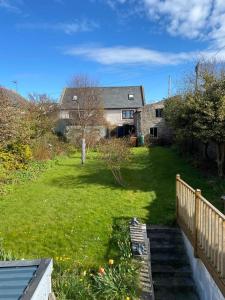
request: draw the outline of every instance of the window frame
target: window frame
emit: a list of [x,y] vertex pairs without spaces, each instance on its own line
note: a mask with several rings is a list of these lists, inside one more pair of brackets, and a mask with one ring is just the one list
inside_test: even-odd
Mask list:
[[[150,127],[149,132],[151,138],[157,139],[158,137],[158,127]],[[152,134],[151,132],[152,130]]]
[[158,118],[163,118],[163,108],[156,108],[155,111],[155,117]]
[[[131,120],[134,119],[134,110],[130,109],[123,109],[121,113],[122,117],[122,120],[127,119]],[[128,111],[130,114],[130,115],[128,118],[126,114]],[[125,117],[124,115],[125,112]]]
[[134,94],[128,94],[128,100],[133,101],[134,99]]

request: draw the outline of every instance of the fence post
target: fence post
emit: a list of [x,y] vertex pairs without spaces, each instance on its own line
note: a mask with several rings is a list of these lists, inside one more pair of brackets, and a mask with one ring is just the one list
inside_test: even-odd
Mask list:
[[199,217],[200,217],[199,212],[199,205],[200,201],[201,191],[200,189],[196,189],[195,192],[195,209],[194,226],[194,256],[197,257],[198,257],[198,253],[197,255],[198,249],[198,233]]
[[179,174],[177,174],[176,177],[176,220],[178,220],[179,216],[179,210],[178,212],[179,204],[178,193],[178,189],[179,179],[181,178]]

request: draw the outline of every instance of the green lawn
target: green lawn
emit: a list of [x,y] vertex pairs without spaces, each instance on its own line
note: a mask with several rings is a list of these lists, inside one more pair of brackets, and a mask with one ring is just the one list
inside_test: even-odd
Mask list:
[[3,237],[6,249],[11,249],[16,256],[25,258],[67,256],[86,265],[97,265],[107,257],[110,250],[109,242],[113,223],[119,218],[136,216],[148,223],[159,223],[163,224],[172,223],[174,219],[175,195],[175,174],[179,173],[195,188],[201,188],[205,196],[218,207],[221,208],[219,197],[225,189],[225,185],[212,179],[207,179],[182,159],[171,149],[157,147],[150,150],[143,148],[134,149],[134,156],[130,166],[123,171],[125,179],[128,185],[125,189],[116,185],[110,172],[104,168],[100,161],[96,158],[96,154],[91,154],[85,166],[80,166],[79,153],[69,158],[60,158],[59,163],[45,172],[35,181],[15,186],[12,192],[2,198],[0,202],[1,219],[0,224],[0,237]]

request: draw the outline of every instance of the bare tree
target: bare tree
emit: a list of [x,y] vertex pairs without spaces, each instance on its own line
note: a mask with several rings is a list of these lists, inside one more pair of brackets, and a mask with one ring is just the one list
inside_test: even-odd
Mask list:
[[18,103],[14,103],[10,97],[6,89],[0,87],[0,146],[3,146],[8,144],[6,143],[12,142],[19,136],[18,125],[19,124],[20,110]]
[[96,126],[104,124],[104,115],[103,104],[97,82],[92,79],[86,75],[77,75],[72,78],[71,85],[74,89],[73,102],[74,100],[74,109],[70,117],[72,124],[78,126],[81,134],[81,142],[82,146],[81,157],[81,163],[84,164],[86,157],[86,143],[87,127],[92,126]]
[[101,159],[102,159],[106,166],[112,173],[117,183],[122,186],[126,186],[122,176],[121,169],[126,166],[129,162],[131,158],[131,148],[130,144],[127,139],[110,138],[112,139],[107,139],[102,142],[99,148],[99,151],[101,155]]
[[57,103],[46,94],[41,94],[33,93],[28,95],[29,103],[28,101],[27,109],[28,113],[27,117],[30,124],[32,128],[32,138],[37,138],[44,135],[44,134],[52,131],[57,120],[58,108]]

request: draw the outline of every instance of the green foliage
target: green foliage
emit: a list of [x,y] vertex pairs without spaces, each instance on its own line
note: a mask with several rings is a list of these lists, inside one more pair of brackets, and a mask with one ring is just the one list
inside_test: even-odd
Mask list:
[[182,97],[176,96],[168,100],[165,106],[165,114],[166,120],[173,129],[175,133],[177,141],[185,141],[189,138],[193,140],[194,138],[206,145],[208,142],[214,142],[217,146],[217,159],[218,175],[222,177],[225,158],[225,76],[223,72],[218,78],[212,73],[205,71],[202,76],[201,81],[201,88],[196,91],[188,93]]
[[91,275],[80,271],[81,270],[74,269],[72,270],[67,270],[63,272],[59,273],[55,272],[53,278],[53,290],[59,300],[67,300],[71,299],[76,300],[89,300],[93,299],[94,300],[96,299],[94,295],[93,294],[90,282],[90,277],[88,280],[88,275]]
[[138,276],[139,272],[139,266],[130,261],[121,261],[118,265],[110,267],[105,268],[104,274],[98,274],[92,277],[94,282],[93,286],[94,292],[96,295],[96,299],[117,300],[126,299],[127,296],[133,299],[137,299],[137,295],[139,290],[138,282],[139,282]]
[[11,251],[7,251],[4,249],[3,240],[4,239],[0,239],[0,261],[9,261],[16,260],[16,258],[12,253]]
[[12,144],[7,146],[7,149],[10,153],[14,154],[18,161],[25,164],[32,159],[32,151],[29,145],[20,144],[16,143],[17,144]]
[[18,169],[23,168],[23,164],[19,161],[18,162],[17,156],[10,152],[3,149],[1,149],[0,152],[0,163],[4,168],[6,170],[14,170]]
[[[57,263],[56,266],[53,282],[53,288],[57,296],[60,300],[73,299],[86,300],[91,299],[95,300],[99,299],[110,300],[117,300],[126,299],[126,297],[132,297],[132,299],[136,299],[139,292],[139,264],[134,263],[131,258],[130,238],[128,224],[128,220],[119,220],[113,227],[113,234],[112,238],[117,247],[118,253],[118,259],[114,266],[114,261],[110,259],[110,264],[100,268],[98,272],[96,269],[86,270],[80,266],[71,267],[65,270]],[[123,242],[127,249],[124,247],[119,247]]]

